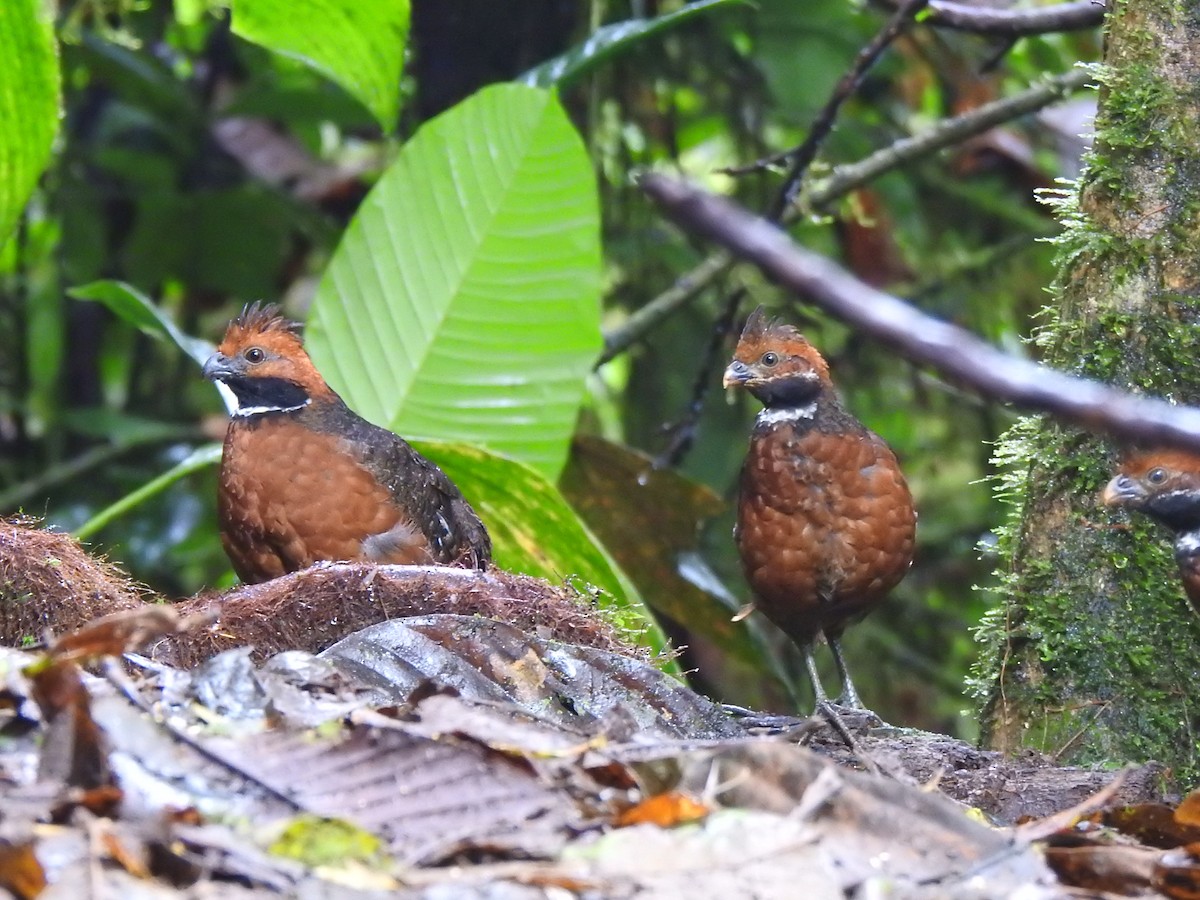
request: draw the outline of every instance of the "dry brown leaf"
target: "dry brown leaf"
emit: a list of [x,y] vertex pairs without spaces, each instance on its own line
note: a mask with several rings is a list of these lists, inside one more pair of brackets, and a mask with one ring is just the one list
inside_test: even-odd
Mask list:
[[6,841],[0,841],[0,885],[20,900],[32,900],[40,895],[47,885],[47,880],[43,869],[33,850],[33,841],[29,840],[18,843],[10,843]]
[[615,824],[620,827],[642,824],[654,824],[664,828],[668,828],[702,819],[711,812],[711,808],[706,804],[685,793],[677,791],[668,791],[648,798],[620,814],[615,820]]
[[1074,847],[1047,847],[1045,853],[1046,861],[1065,885],[1120,894],[1135,894],[1143,892],[1149,887],[1155,876],[1156,859],[1160,852],[1148,848],[1117,845],[1088,844]]
[[[137,649],[152,639],[178,633],[200,623],[197,618],[182,619],[173,607],[162,605],[147,605],[141,608],[120,611],[94,620],[78,629],[55,640],[49,650],[55,658],[77,660],[94,659],[106,656],[118,656]],[[212,617],[204,616],[205,621]]]
[[1200,827],[1200,788],[1189,793],[1180,803],[1175,810],[1174,819],[1179,825]]
[[1163,854],[1154,867],[1153,880],[1153,887],[1174,900],[1200,900],[1200,844],[1193,844],[1186,847],[1178,848]]
[[473,742],[458,740],[435,741],[401,731],[360,726],[334,740],[316,740],[306,732],[271,732],[241,740],[212,740],[207,745],[224,757],[238,760],[240,770],[295,802],[303,810],[320,815],[339,816],[384,838],[390,851],[408,862],[436,861],[485,841],[528,843],[528,855],[538,855],[546,832],[564,828],[577,817],[572,801],[546,784],[526,762],[491,751]]
[[1188,824],[1179,820],[1175,811],[1163,804],[1147,803],[1116,808],[1108,811],[1103,818],[1103,823],[1148,845],[1164,849],[1170,849],[1200,841],[1200,826]]
[[100,833],[100,840],[105,852],[125,870],[136,877],[143,879],[151,878],[151,874],[142,856],[125,845],[120,836],[106,828]]
[[[89,791],[100,788],[115,788],[107,757],[102,732],[92,716],[90,696],[83,684],[79,668],[73,662],[44,659],[27,668],[25,673],[30,679],[32,687],[31,693],[47,724],[39,765],[39,778],[62,782],[65,786]],[[92,798],[88,805],[93,810],[106,808],[105,804],[113,800],[112,795]]]

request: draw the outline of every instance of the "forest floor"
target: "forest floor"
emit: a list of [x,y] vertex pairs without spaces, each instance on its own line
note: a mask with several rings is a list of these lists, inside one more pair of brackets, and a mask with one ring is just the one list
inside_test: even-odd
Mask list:
[[[524,612],[517,625],[482,616],[479,608],[546,604],[547,588],[504,576],[448,570],[335,565],[184,604],[123,603],[119,574],[63,539],[11,521],[0,534],[0,643],[19,644],[34,622],[62,636],[45,648],[0,649],[0,890],[19,898],[298,897],[306,898],[827,897],[1200,897],[1200,799],[1164,796],[1169,774],[1153,763],[1108,772],[1058,766],[1039,756],[1007,758],[943,736],[894,728],[856,711],[837,710],[809,719],[733,715],[564,612]],[[294,637],[342,596],[351,596],[338,640],[327,634],[294,648],[242,644],[239,629],[277,622],[276,632]],[[419,593],[430,601],[431,614],[400,606]],[[560,625],[580,642],[561,641]]]

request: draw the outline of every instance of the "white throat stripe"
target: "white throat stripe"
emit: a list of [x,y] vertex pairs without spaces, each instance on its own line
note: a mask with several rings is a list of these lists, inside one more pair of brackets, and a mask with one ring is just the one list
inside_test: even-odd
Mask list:
[[763,409],[756,418],[756,425],[773,425],[788,422],[793,422],[805,419],[810,420],[814,418],[816,410],[816,402],[804,406],[796,407],[786,407]]
[[311,399],[306,399],[303,403],[293,406],[288,407],[268,406],[257,406],[239,407],[231,414],[235,418],[246,418],[267,413],[284,413],[298,411],[311,403]]
[[1188,532],[1179,536],[1176,543],[1176,550],[1189,555],[1196,553],[1200,548],[1200,532]]

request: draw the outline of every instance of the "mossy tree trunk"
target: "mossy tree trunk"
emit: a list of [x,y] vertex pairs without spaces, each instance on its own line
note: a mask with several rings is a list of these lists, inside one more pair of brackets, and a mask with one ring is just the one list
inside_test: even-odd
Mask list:
[[[982,663],[985,741],[1007,751],[1032,747],[1075,763],[1158,758],[1189,784],[1200,780],[1200,620],[1183,599],[1166,531],[1148,521],[1099,508],[1096,495],[1110,476],[1117,450],[1107,440],[1031,418],[1014,427],[999,445],[1003,491],[1013,505],[1012,519],[1000,542],[1006,561],[1003,605],[986,622],[987,657]],[[1076,191],[1064,196],[1058,304],[1037,338],[1046,362],[1059,368],[1186,404],[1200,402],[1200,5],[1194,0],[1117,0],[1109,16],[1095,146]]]

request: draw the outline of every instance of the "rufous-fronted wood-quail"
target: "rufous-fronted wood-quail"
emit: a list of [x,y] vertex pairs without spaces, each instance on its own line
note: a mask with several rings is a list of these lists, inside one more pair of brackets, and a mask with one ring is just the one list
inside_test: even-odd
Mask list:
[[839,703],[862,707],[841,653],[840,638],[846,626],[878,605],[907,572],[913,558],[916,518],[912,498],[895,456],[885,442],[846,411],[838,397],[823,357],[792,325],[769,321],[760,308],[750,315],[723,380],[726,387],[743,387],[762,403],[741,474],[735,542],[758,609],[792,638],[802,651],[818,702],[826,700],[813,660],[813,643],[822,632],[831,646],[843,687]]
[[227,429],[219,478],[218,513],[222,543],[238,576],[247,583],[261,582],[327,560],[412,564],[437,563],[486,568],[491,556],[490,538],[482,522],[445,473],[394,434],[361,418],[328,386],[305,351],[295,324],[282,318],[275,307],[251,305],[230,323],[222,342],[203,367],[205,377],[225,384],[235,394],[238,404]]

